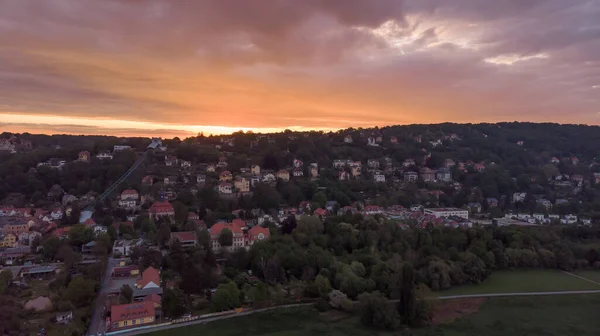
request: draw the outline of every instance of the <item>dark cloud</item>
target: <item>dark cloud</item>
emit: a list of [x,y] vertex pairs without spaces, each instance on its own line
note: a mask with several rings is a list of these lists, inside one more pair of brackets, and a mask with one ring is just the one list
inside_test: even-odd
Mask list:
[[150,0],[0,0],[0,108],[9,112],[54,114],[85,117],[102,116],[159,123],[261,127],[305,126],[310,127],[361,126],[405,122],[521,120],[598,123],[600,83],[600,49],[600,1],[528,0],[477,1],[473,0],[277,0],[265,1],[213,0],[191,1]]

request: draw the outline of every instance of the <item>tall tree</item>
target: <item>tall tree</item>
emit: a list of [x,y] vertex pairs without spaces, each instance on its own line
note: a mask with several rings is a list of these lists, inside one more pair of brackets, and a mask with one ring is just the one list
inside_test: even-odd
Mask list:
[[408,325],[411,325],[415,323],[417,308],[415,285],[415,274],[414,269],[411,264],[405,263],[402,268],[402,275],[400,287],[400,298],[397,305],[397,309],[401,316],[404,323]]

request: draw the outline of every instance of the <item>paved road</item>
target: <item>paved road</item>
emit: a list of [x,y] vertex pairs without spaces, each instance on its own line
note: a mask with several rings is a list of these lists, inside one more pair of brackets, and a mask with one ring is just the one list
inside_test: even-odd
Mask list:
[[560,295],[583,294],[600,294],[600,290],[580,290],[578,291],[564,291],[542,292],[525,292],[503,293],[498,293],[476,294],[463,295],[445,296],[441,296],[433,299],[446,300],[451,299],[474,298],[497,297],[525,296],[541,296]]
[[109,258],[107,263],[107,267],[104,273],[100,287],[100,291],[96,299],[94,309],[92,313],[92,319],[90,325],[88,329],[88,335],[104,335],[106,328],[106,324],[105,319],[103,315],[104,308],[107,297],[108,283],[109,285],[111,274],[113,269],[118,263],[122,259],[117,259]]

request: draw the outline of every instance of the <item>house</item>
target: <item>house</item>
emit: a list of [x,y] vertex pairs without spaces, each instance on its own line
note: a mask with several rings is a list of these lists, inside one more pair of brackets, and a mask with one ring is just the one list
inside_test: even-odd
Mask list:
[[454,160],[450,159],[445,159],[444,163],[444,167],[446,168],[450,168],[455,166],[456,164]]
[[218,187],[218,192],[221,194],[232,194],[233,192],[233,187],[231,183],[227,182],[221,182]]
[[69,231],[71,227],[70,226],[68,227],[57,228],[52,231],[52,235],[60,239],[64,239],[68,238]]
[[541,199],[536,200],[536,203],[546,208],[546,209],[550,209],[552,207],[552,203],[549,200],[541,198]]
[[343,167],[347,165],[346,160],[336,159],[332,162],[333,167],[338,169]]
[[9,233],[7,234],[5,234],[4,237],[0,237],[1,238],[1,243],[2,247],[8,248],[12,248],[16,246],[17,242],[17,236],[14,235],[16,234]]
[[202,184],[201,185],[206,183],[206,175],[202,174],[198,174],[196,178],[197,185],[198,184]]
[[173,167],[177,166],[178,160],[176,156],[165,155],[165,160],[164,158],[165,165],[169,167]]
[[189,212],[188,215],[188,220],[199,220],[199,215],[197,213],[193,212]]
[[126,150],[130,150],[132,149],[131,146],[127,145],[115,145],[113,148],[113,152],[117,152]]
[[377,172],[373,175],[374,177],[375,182],[385,182],[386,180],[386,179],[385,175],[380,172]]
[[80,151],[78,155],[78,161],[85,162],[89,162],[91,156],[89,151]]
[[340,181],[346,181],[350,179],[350,174],[346,171],[343,170],[339,172],[338,176]]
[[411,171],[406,171],[408,172],[404,172],[403,177],[404,181],[409,182],[416,182],[418,179],[418,173]]
[[480,172],[484,170],[485,168],[485,164],[483,163],[476,163],[473,167],[473,168],[476,172]]
[[488,207],[493,208],[497,207],[499,203],[497,198],[487,198],[486,201],[488,205]]
[[523,192],[517,192],[513,194],[513,202],[524,202],[527,196],[527,193]]
[[177,183],[178,179],[178,177],[176,176],[168,176],[163,179],[164,186],[165,185],[173,185]]
[[311,163],[309,168],[311,177],[315,178],[319,176],[319,174],[318,163]]
[[370,146],[376,147],[380,145],[377,143],[376,138],[372,137],[369,137],[367,140],[367,145]]
[[96,156],[97,159],[103,160],[107,159],[108,160],[112,160],[113,158],[113,154],[109,151],[100,151]]
[[192,163],[190,161],[182,160],[180,162],[180,167],[183,168],[190,168],[192,167]]
[[219,174],[219,181],[225,182],[233,180],[232,179],[232,173],[229,171],[225,170]]
[[479,203],[469,203],[468,206],[471,211],[471,212],[476,213],[480,213],[482,210],[482,205]]
[[579,163],[579,159],[576,157],[574,155],[571,159],[572,165],[577,165]]
[[147,175],[142,178],[142,184],[146,186],[150,186],[153,185],[154,179],[155,178],[151,175]]
[[143,301],[141,302],[136,302],[128,304],[114,305],[111,308],[110,323],[113,329],[152,324],[155,320],[155,307],[153,302],[149,301]]
[[450,170],[447,168],[439,168],[435,174],[437,180],[441,182],[451,182],[452,180],[452,176]]
[[233,235],[232,245],[226,248],[231,250],[245,246],[244,230],[246,226],[244,221],[239,219],[235,219],[231,222],[219,222],[214,224],[209,230],[211,238],[211,244],[213,251],[217,251],[221,249],[221,245],[219,242],[219,238],[223,230],[227,229],[231,231]]
[[135,265],[128,265],[130,266],[126,266],[114,267],[111,276],[114,277],[127,277],[138,276],[139,274],[139,266]]
[[209,164],[206,168],[206,172],[209,173],[214,173],[216,170],[216,166],[213,164]]
[[296,168],[302,168],[303,166],[303,161],[299,159],[293,159],[293,167]]
[[27,241],[28,241],[30,247],[36,239],[37,238],[41,239],[42,238],[42,234],[40,232],[36,231],[30,231],[28,235]]
[[261,169],[259,165],[252,165],[251,168],[251,174],[255,176],[260,176],[261,174]]
[[249,229],[247,234],[245,238],[245,246],[248,247],[252,246],[256,241],[267,239],[270,237],[270,232],[269,228],[265,228],[260,226],[261,225],[256,225]]
[[402,165],[405,167],[415,166],[416,164],[414,160],[412,159],[406,159],[404,160]]
[[370,158],[367,162],[367,167],[370,169],[379,169],[380,165],[380,164],[379,160],[371,159]]
[[54,319],[57,324],[66,324],[70,323],[73,319],[73,314],[72,310],[67,312],[58,313],[55,315],[55,319]]
[[112,251],[115,256],[130,256],[134,248],[139,246],[143,243],[141,239],[137,239],[129,240],[121,239],[123,240],[115,240]]
[[525,141],[517,141],[517,145],[519,146],[523,146],[524,142]]
[[584,178],[584,176],[580,174],[575,174],[571,176],[571,180],[575,182],[579,183],[583,182]]
[[125,189],[121,194],[121,196],[119,202],[119,206],[123,208],[131,209],[136,207],[137,201],[139,199],[139,195],[137,191],[132,189]]
[[277,178],[282,180],[286,182],[289,181],[290,177],[289,172],[286,170],[282,169],[277,172]]
[[171,232],[170,238],[170,242],[172,245],[175,240],[179,241],[182,247],[186,248],[187,247],[192,247],[196,246],[197,242],[197,239],[196,232],[192,231],[188,231],[184,232]]
[[157,220],[164,217],[171,217],[175,214],[173,206],[167,201],[157,201],[152,204],[149,210],[150,216],[155,219]]
[[351,135],[346,135],[344,138],[344,142],[349,144],[354,142],[353,141],[353,140]]
[[355,166],[351,166],[351,174],[353,177],[357,177],[361,175],[362,167],[359,165],[353,165]]
[[221,156],[220,155],[219,160],[217,164],[217,167],[222,168],[226,167],[228,163],[227,162],[227,158],[225,156]]
[[314,215],[318,216],[322,218],[327,215],[327,210],[326,210],[322,208],[318,208],[314,211]]
[[277,179],[274,174],[270,173],[265,173],[262,178],[262,181],[265,183],[271,183],[276,182]]
[[304,173],[302,169],[297,168],[292,171],[292,175],[295,177],[303,177],[304,175]]
[[379,214],[383,213],[383,208],[379,206],[375,205],[368,205],[363,209],[362,213],[366,215],[372,215]]
[[250,181],[247,179],[241,176],[236,176],[234,183],[234,186],[238,192],[246,193],[250,191]]
[[595,184],[599,184],[600,182],[600,173],[595,173],[593,174],[594,178],[594,182]]
[[156,288],[160,287],[160,271],[151,266],[150,266],[144,270],[141,275],[141,278],[136,281],[135,287],[138,289]]
[[395,136],[391,136],[390,139],[390,143],[395,144],[399,143],[398,142],[398,138]]
[[553,164],[559,164],[560,162],[560,160],[556,157],[552,157],[550,161]]
[[425,167],[420,170],[420,175],[425,182],[432,182],[435,180],[436,172],[429,168]]

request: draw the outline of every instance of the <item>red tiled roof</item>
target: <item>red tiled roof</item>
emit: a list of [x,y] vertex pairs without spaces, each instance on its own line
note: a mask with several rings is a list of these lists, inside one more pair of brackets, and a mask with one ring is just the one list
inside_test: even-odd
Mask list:
[[254,240],[258,238],[259,234],[261,234],[262,233],[265,237],[266,238],[270,237],[270,231],[268,228],[264,228],[259,225],[257,225],[248,230],[248,234],[249,240],[253,241]]
[[158,270],[151,266],[147,267],[142,273],[142,278],[136,282],[138,288],[143,288],[149,284],[150,282],[154,282],[156,285],[160,285],[160,275]]
[[144,302],[148,301],[151,302],[156,303],[160,305],[161,303],[161,297],[157,294],[153,293],[153,294],[145,296],[143,299]]
[[52,236],[53,235],[57,237],[61,237],[64,235],[68,234],[69,231],[71,227],[64,227],[62,228],[57,228],[52,232]]
[[137,196],[138,194],[139,193],[135,190],[131,189],[127,189],[122,192],[121,196],[133,196],[133,195]]
[[196,233],[193,231],[187,231],[185,232],[171,232],[171,239],[175,238],[177,239],[181,242],[196,241]]
[[83,224],[87,226],[91,226],[96,225],[96,222],[91,218],[89,218],[85,220]]
[[320,215],[323,216],[327,214],[327,210],[320,208],[319,208],[314,211],[315,216],[316,215]]
[[174,212],[174,208],[173,207],[168,201],[158,201],[153,203],[149,210],[150,212],[154,214],[159,213],[170,213]]
[[210,228],[210,232],[211,236],[219,236],[221,233],[223,229],[228,229],[232,231],[232,233],[237,234],[241,234],[243,233],[242,229],[239,225],[239,222],[235,222],[230,223],[222,222],[216,223]]
[[113,305],[111,308],[111,322],[116,323],[120,321],[135,319],[142,317],[154,317],[155,313],[154,303],[151,301],[143,301],[141,302],[136,302],[128,304],[118,305]]

